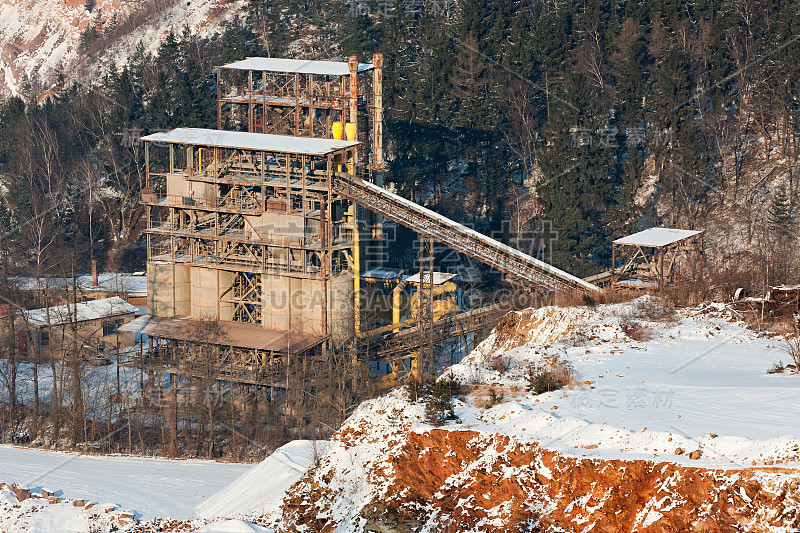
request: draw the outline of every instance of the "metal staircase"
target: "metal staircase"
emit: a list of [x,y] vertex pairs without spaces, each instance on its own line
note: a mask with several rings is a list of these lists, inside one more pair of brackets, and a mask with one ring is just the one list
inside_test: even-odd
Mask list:
[[438,214],[417,204],[388,191],[374,184],[345,173],[335,173],[333,187],[337,193],[387,218],[403,225],[422,235],[428,237],[516,278],[550,291],[563,291],[600,292],[600,288],[581,279]]

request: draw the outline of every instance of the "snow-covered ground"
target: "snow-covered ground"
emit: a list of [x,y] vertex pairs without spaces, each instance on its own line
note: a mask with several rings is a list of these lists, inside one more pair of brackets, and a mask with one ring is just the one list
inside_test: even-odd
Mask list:
[[[86,10],[84,0],[0,0],[0,94],[19,94],[25,78],[38,77],[48,85],[57,69],[67,76],[68,81],[74,79],[82,81],[98,79],[104,72],[95,65],[90,65],[81,72],[75,72],[75,67],[86,58],[80,49],[80,33],[95,19],[107,26],[115,16],[120,24],[143,4],[143,0],[98,0],[92,12]],[[154,7],[162,10],[158,15],[115,42],[101,54],[102,65],[111,61],[122,63],[133,53],[140,42],[150,51],[155,51],[169,31],[180,33],[186,26],[196,35],[209,36],[219,31],[225,22],[241,11],[245,1],[203,0],[157,3]]]
[[[800,401],[800,375],[766,375],[773,362],[788,362],[779,337],[752,331],[721,304],[669,312],[658,300],[644,297],[624,304],[527,310],[506,316],[490,336],[449,373],[465,385],[453,405],[457,418],[436,429],[427,422],[426,401],[410,402],[404,389],[395,389],[382,397],[362,403],[332,440],[315,473],[290,489],[283,519],[309,527],[322,522],[338,531],[356,532],[406,517],[428,532],[460,519],[465,531],[515,529],[545,516],[557,531],[623,530],[618,514],[630,515],[630,532],[664,519],[666,531],[702,516],[712,522],[708,532],[730,522],[760,526],[746,531],[795,531],[797,473],[800,466],[800,428],[794,406]],[[538,395],[527,389],[529,373],[564,367],[566,361],[575,371],[568,387]],[[633,486],[619,487],[620,480],[643,484],[649,496],[622,498]],[[740,496],[747,482],[764,490],[763,502]],[[706,504],[721,501],[720,508],[708,515]],[[724,492],[741,481],[733,496]],[[699,478],[707,479],[703,489],[697,492]]]
[[119,456],[93,456],[5,446],[0,446],[0,482],[19,484],[37,492],[44,488],[54,492],[56,496],[73,500],[78,499],[99,503],[111,503],[135,513],[142,518],[167,517],[182,519],[194,517],[196,507],[209,497],[223,489],[253,467],[253,465],[197,460],[176,460]]
[[304,475],[311,465],[325,452],[327,443],[323,441],[296,440],[284,445],[263,461],[248,470],[239,478],[211,497],[203,501],[197,508],[197,516],[206,519],[213,519],[218,517],[260,515],[273,516],[280,513],[281,502],[287,489]]
[[[668,461],[694,466],[745,469],[796,468],[800,466],[800,424],[794,407],[800,403],[800,375],[765,373],[777,361],[789,362],[779,337],[751,330],[721,304],[663,313],[661,302],[645,296],[629,303],[591,307],[528,309],[506,319],[498,330],[448,373],[465,384],[466,395],[453,403],[458,420],[443,427],[451,431],[469,430],[488,435],[505,434],[574,457]],[[361,405],[325,452],[306,441],[292,442],[257,466],[120,457],[96,457],[0,447],[0,481],[56,490],[61,497],[113,503],[142,517],[198,518],[190,526],[205,531],[270,531],[243,520],[219,521],[220,517],[258,521],[262,524],[277,525],[282,497],[319,457],[329,469],[338,463],[345,477],[330,482],[346,493],[369,495],[364,474],[366,464],[381,460],[385,447],[400,446],[398,426],[422,433],[429,431],[423,403],[409,403],[404,390],[398,389]],[[566,388],[537,395],[527,389],[529,373],[551,368],[558,359],[573,367],[576,379]],[[0,504],[0,531],[60,531],[47,524],[63,524],[63,512],[77,521],[86,511],[53,506],[50,514],[42,513],[38,529],[8,527]],[[348,442],[354,427],[366,432],[362,442]],[[498,403],[489,402],[489,389],[502,396]],[[689,452],[701,451],[700,459],[689,458]]]
[[[655,317],[659,303],[645,297],[630,303],[584,308],[546,308],[520,314],[521,320],[514,333],[506,332],[501,342],[495,333],[450,372],[462,382],[493,387],[506,398],[499,404],[484,409],[486,386],[455,409],[463,423],[452,427],[505,433],[536,440],[565,454],[608,458],[653,459],[688,462],[696,466],[738,467],[784,463],[800,464],[800,417],[793,406],[800,405],[800,375],[765,373],[777,361],[789,362],[779,338],[752,331],[734,320],[735,315],[720,305],[681,311],[673,318]],[[556,357],[569,362],[577,374],[575,386],[537,396],[526,391],[528,368],[544,368]],[[702,451],[702,458],[696,462],[675,454],[677,448]],[[623,326],[638,331],[639,342],[624,332]]]
[[[240,519],[228,520],[224,518],[255,516],[275,520],[279,518],[281,502],[287,489],[302,477],[326,447],[326,442],[292,441],[258,464],[252,465],[196,460],[175,460],[121,456],[92,456],[4,446],[0,446],[0,482],[26,487],[38,495],[45,488],[63,501],[52,505],[39,497],[19,502],[8,487],[0,490],[0,532],[49,533],[84,532],[93,527],[102,532],[120,524],[119,517],[128,513],[142,522],[162,517],[178,520],[199,519],[187,523],[189,528],[194,524],[204,533],[266,532],[270,529]],[[76,500],[84,500],[90,507],[71,505]]]

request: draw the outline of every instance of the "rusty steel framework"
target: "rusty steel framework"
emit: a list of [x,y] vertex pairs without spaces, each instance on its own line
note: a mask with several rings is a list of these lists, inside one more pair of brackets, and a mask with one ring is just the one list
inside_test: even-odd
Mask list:
[[[361,143],[359,171],[379,172],[383,170],[383,55],[375,53],[371,64],[360,64],[355,56],[351,56],[345,65],[326,62],[299,61],[265,58],[252,58],[221,66],[216,69],[217,83],[217,128],[222,129],[228,119],[250,132],[321,138],[333,138],[333,123],[355,123],[357,127],[356,139]],[[371,78],[362,74],[372,72]]]
[[[210,379],[258,387],[288,387],[294,376],[321,362],[333,342],[340,342],[353,336],[354,312],[359,309],[354,293],[354,277],[374,259],[358,253],[358,248],[382,236],[381,221],[333,191],[333,174],[347,172],[380,182],[383,168],[382,133],[382,55],[375,54],[372,64],[316,62],[255,58],[217,68],[218,130],[179,129],[144,137],[146,178],[140,201],[145,206],[150,316],[135,330],[154,339],[146,355],[147,367],[163,375]],[[203,347],[183,331],[191,324],[200,329],[208,319],[218,326],[240,324],[257,330],[236,328],[226,338]],[[300,338],[300,343],[265,340],[258,330]],[[373,234],[359,239],[359,227],[372,226]]]
[[[628,289],[641,290],[662,290],[667,286],[689,278],[679,274],[678,267],[681,263],[692,272],[695,278],[701,276],[703,264],[704,231],[677,230],[666,228],[652,228],[612,242],[612,268],[610,272],[610,285],[612,290]],[[617,267],[618,260],[622,261],[622,265]]]
[[[146,185],[141,194],[141,203],[146,206],[148,261],[181,262],[230,270],[234,272],[270,273],[316,278],[341,272],[348,267],[342,252],[349,251],[353,243],[352,229],[344,218],[332,219],[326,215],[334,210],[342,214],[348,210],[347,202],[336,197],[331,191],[334,159],[348,157],[349,149],[334,150],[322,157],[269,150],[226,149],[212,146],[169,142],[167,152],[155,157],[153,142],[145,139]],[[177,152],[181,152],[183,165],[176,164]]]
[[287,357],[286,351],[253,349],[236,346],[233,341],[225,341],[211,347],[198,356],[198,343],[191,341],[176,339],[165,339],[147,352],[145,363],[150,369],[156,368],[165,374],[238,383],[253,386],[283,388],[287,381],[300,374],[308,374],[325,361],[325,354],[320,344],[304,348],[302,357]]
[[[499,304],[489,306],[442,318],[428,324],[420,325],[409,328],[392,335],[384,336],[387,331],[379,330],[374,331],[375,337],[380,339],[374,358],[391,362],[399,362],[406,358],[409,350],[416,350],[424,346],[436,346],[446,341],[460,337],[466,340],[468,334],[476,333],[478,338],[484,336],[494,325],[496,320],[508,310]],[[472,344],[465,347],[465,354],[474,346],[474,339]],[[419,335],[422,329],[426,329],[426,335]]]
[[[178,129],[145,137],[146,180],[140,200],[146,206],[149,302],[152,323],[140,331],[160,340],[148,351],[148,362],[165,374],[203,377],[255,386],[279,386],[282,379],[301,369],[323,357],[332,343],[358,336],[377,348],[368,355],[401,366],[415,352],[420,376],[433,371],[436,346],[458,337],[465,339],[486,331],[501,311],[495,306],[434,320],[433,245],[435,240],[541,290],[597,292],[597,287],[382,189],[383,161],[382,54],[374,54],[372,64],[359,64],[354,56],[346,63],[253,58],[217,67],[218,130]],[[360,334],[360,273],[366,264],[381,265],[360,248],[383,249],[382,216],[403,224],[420,235],[420,307],[417,319]],[[301,337],[300,343],[245,342],[236,335],[259,337],[255,330],[237,332],[215,344],[212,360],[198,366],[193,355],[197,343],[182,332],[183,325],[164,322],[175,317],[240,324]],[[275,302],[276,292],[290,301],[287,309]]]

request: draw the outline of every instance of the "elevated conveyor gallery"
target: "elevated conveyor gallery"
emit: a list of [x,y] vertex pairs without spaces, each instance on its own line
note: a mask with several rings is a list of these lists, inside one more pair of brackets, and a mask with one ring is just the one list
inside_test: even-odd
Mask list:
[[562,291],[601,292],[598,287],[535,258],[517,250],[388,191],[374,184],[347,174],[336,173],[333,182],[334,190],[339,194],[416,232],[439,242],[514,277],[551,291]]

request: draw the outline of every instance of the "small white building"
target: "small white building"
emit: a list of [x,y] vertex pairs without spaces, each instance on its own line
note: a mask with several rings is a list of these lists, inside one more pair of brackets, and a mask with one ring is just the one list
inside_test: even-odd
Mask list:
[[138,308],[119,297],[113,297],[73,304],[67,304],[19,312],[21,319],[18,326],[18,349],[22,357],[33,355],[43,358],[56,357],[60,358],[77,350],[80,355],[94,355],[116,348],[118,342],[121,347],[133,346],[135,340],[133,334],[118,331],[119,327],[133,319]]

